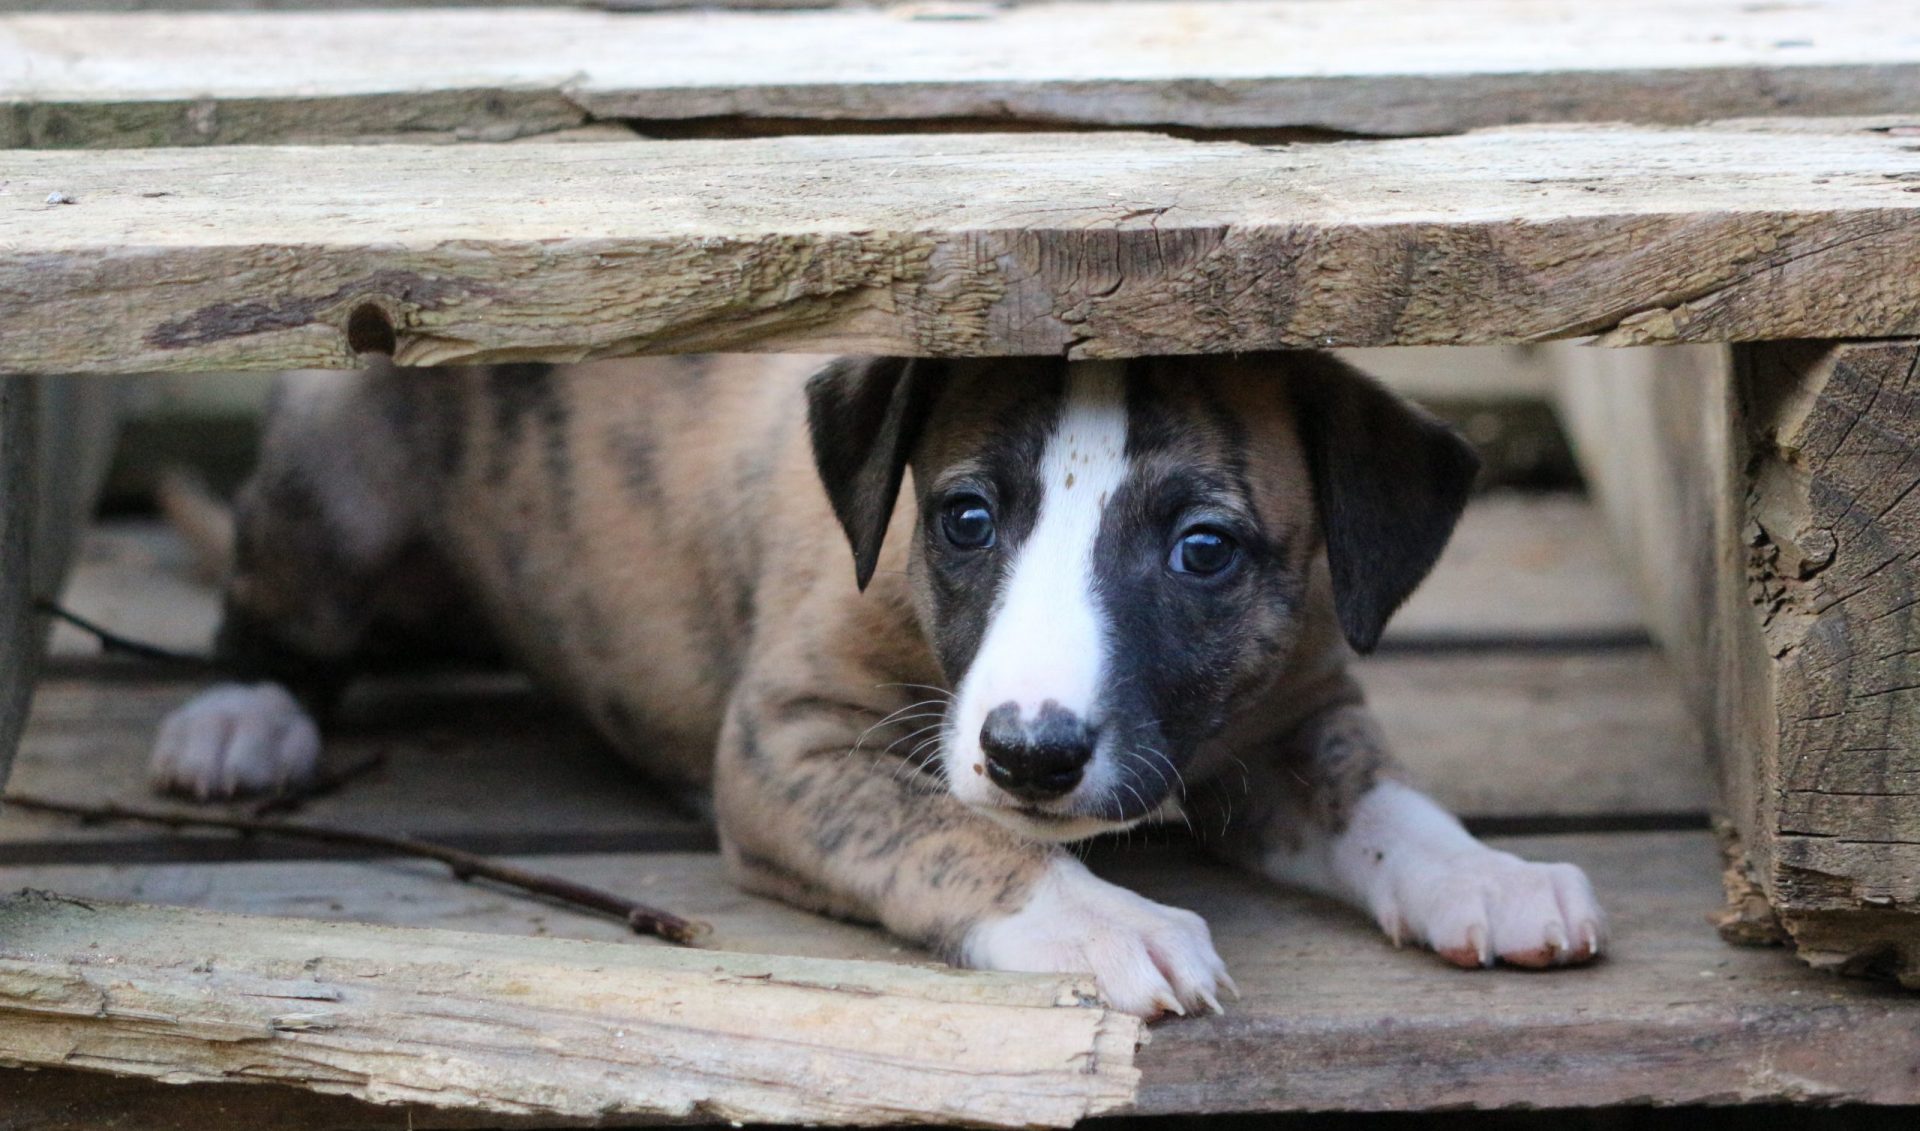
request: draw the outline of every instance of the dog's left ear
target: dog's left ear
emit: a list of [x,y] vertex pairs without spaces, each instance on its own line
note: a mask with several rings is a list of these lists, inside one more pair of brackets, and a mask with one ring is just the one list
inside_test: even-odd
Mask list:
[[1481,462],[1475,450],[1449,427],[1347,365],[1324,356],[1306,355],[1289,360],[1302,442],[1311,472],[1315,499],[1325,537],[1338,617],[1347,640],[1358,653],[1371,652],[1390,617],[1425,577],[1442,552],[1465,505]]
[[938,363],[895,357],[838,359],[810,379],[806,387],[811,440],[818,473],[853,550],[858,585],[863,591],[872,578],[909,458],[931,407]]

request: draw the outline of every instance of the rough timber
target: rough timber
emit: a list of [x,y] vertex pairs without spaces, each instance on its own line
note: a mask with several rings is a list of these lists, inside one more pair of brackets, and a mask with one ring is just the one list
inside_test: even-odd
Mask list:
[[101,372],[353,365],[356,349],[392,349],[402,363],[425,364],[725,349],[1098,356],[1237,351],[1308,345],[1403,345],[1545,340],[1599,333],[1608,344],[1895,335],[1920,332],[1920,162],[1912,127],[1892,120],[1666,128],[1532,127],[1399,141],[1268,148],[1124,134],[865,136],[525,146],[304,148],[240,147],[11,154],[0,224],[0,368]]

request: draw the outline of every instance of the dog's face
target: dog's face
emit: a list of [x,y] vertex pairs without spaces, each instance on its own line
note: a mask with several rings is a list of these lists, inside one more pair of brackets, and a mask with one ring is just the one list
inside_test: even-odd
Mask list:
[[1192,754],[1279,676],[1300,637],[1312,567],[1323,553],[1333,566],[1337,609],[1349,640],[1364,650],[1439,553],[1464,500],[1476,463],[1459,439],[1354,373],[1313,354],[1255,358],[1066,363],[1055,360],[841,362],[815,378],[809,390],[815,448],[823,480],[853,544],[860,583],[869,579],[905,468],[912,468],[917,517],[908,567],[921,624],[953,688],[938,759],[955,797],[1033,837],[1070,840],[1140,821],[1177,798]]

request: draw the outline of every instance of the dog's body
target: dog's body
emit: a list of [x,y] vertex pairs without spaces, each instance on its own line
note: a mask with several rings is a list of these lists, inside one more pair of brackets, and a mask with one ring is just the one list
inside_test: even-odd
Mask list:
[[726,857],[745,886],[827,912],[872,920],[969,966],[1092,972],[1113,1004],[1142,1014],[1212,1005],[1227,976],[1200,919],[1095,879],[1061,843],[1149,819],[1182,818],[1227,860],[1358,903],[1394,936],[1426,943],[1461,965],[1577,963],[1599,952],[1603,922],[1583,875],[1567,865],[1531,865],[1478,844],[1436,806],[1398,781],[1345,666],[1433,563],[1463,500],[1474,462],[1451,435],[1327,358],[1284,354],[1231,361],[836,362],[808,384],[823,359],[721,357],[445,371],[291,375],[282,381],[258,472],[242,498],[221,652],[257,685],[217,688],[170,718],[155,749],[156,780],[203,795],[266,788],[312,771],[319,744],[310,716],[356,667],[421,642],[483,651],[495,640],[649,773],[693,787],[712,783]]

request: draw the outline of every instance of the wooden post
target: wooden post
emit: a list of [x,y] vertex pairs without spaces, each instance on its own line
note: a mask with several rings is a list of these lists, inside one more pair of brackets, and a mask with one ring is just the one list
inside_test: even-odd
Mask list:
[[1720,763],[1724,805],[1737,846],[1729,876],[1731,938],[1790,937],[1802,957],[1815,965],[1894,977],[1920,988],[1920,381],[1920,341],[1765,343],[1674,355],[1661,351],[1563,351],[1562,405],[1577,449],[1647,597],[1650,626],[1671,651]]
[[37,521],[38,450],[38,381],[30,377],[0,375],[0,787],[5,783],[24,718],[40,648],[40,637],[31,605],[33,573],[29,557],[30,535]]

